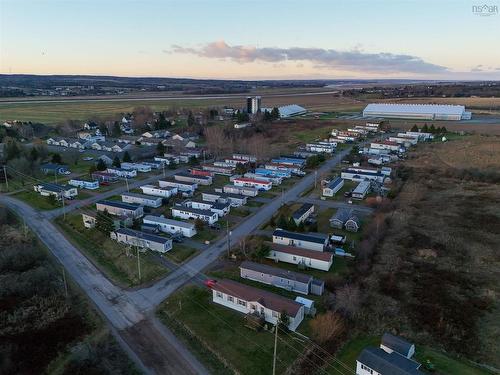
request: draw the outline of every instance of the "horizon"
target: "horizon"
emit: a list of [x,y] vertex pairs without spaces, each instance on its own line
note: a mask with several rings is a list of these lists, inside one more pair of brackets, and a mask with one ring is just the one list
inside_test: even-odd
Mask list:
[[[262,0],[232,2],[225,0],[209,2],[200,0],[159,2],[152,0],[138,2],[110,0],[106,2],[77,0],[63,3],[49,0],[0,0],[1,34],[0,74],[115,76],[119,77],[240,80],[378,80],[383,79],[437,81],[484,81],[500,79],[500,50],[491,47],[497,44],[500,28],[499,13],[477,14],[472,1],[451,2],[411,1],[396,3],[384,0],[369,3],[362,1],[351,2],[318,0],[304,4],[295,0],[267,4]],[[345,16],[354,13],[356,18]]]

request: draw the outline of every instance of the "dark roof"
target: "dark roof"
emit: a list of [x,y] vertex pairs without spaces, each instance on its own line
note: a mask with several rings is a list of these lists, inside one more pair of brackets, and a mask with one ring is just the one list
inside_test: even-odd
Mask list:
[[389,333],[385,333],[382,337],[381,342],[381,344],[405,356],[407,356],[409,351],[411,348],[413,344],[409,342],[398,336],[393,335]]
[[263,273],[275,276],[286,279],[293,280],[303,283],[309,283],[313,277],[308,275],[292,271],[282,269],[258,263],[247,261],[241,262],[240,268],[248,269],[254,271]]
[[121,228],[117,230],[114,232],[124,234],[130,236],[132,236],[152,242],[164,244],[170,242],[171,240],[167,238],[164,237],[138,231],[126,228]]
[[216,202],[212,204],[212,208],[218,210],[223,210],[227,208],[228,207],[230,207],[230,203],[222,203]]
[[290,316],[295,317],[302,305],[294,301],[267,291],[242,284],[228,279],[217,281],[213,287],[213,289],[249,302],[256,302],[276,312],[286,311]]
[[214,215],[215,213],[209,210],[199,209],[194,208],[185,206],[181,204],[174,204],[176,205],[171,208],[174,209],[182,210],[184,211],[196,214],[208,216],[210,217]]
[[312,242],[320,244],[324,244],[328,239],[328,235],[324,234],[314,233],[300,233],[292,232],[280,229],[276,229],[273,233],[273,236],[283,237]]
[[325,282],[323,280],[314,278],[313,277],[312,284],[319,286],[323,286]]
[[101,204],[113,207],[127,209],[131,210],[135,210],[143,206],[136,204],[128,203],[116,201],[103,200],[98,202],[97,203],[97,204]]
[[40,183],[39,186],[40,186],[45,190],[55,192],[61,192],[65,191],[69,189],[73,189],[74,187],[72,186],[55,184],[53,183]]
[[313,250],[309,250],[295,247],[277,244],[271,244],[272,250],[279,252],[282,252],[294,255],[302,256],[308,258],[316,259],[321,261],[325,261],[329,262],[332,261],[333,255],[331,252],[322,252]]
[[226,198],[243,199],[247,198],[247,196],[239,194],[227,193],[220,193],[213,191],[209,191],[211,192],[202,192],[202,195],[206,194],[209,195],[217,196],[221,198]]
[[159,181],[162,181],[170,183],[182,185],[191,186],[197,185],[197,183],[190,182],[184,181],[180,181],[173,179],[163,179]]
[[192,178],[204,180],[210,180],[212,176],[196,175],[190,173],[184,172],[179,172],[174,175],[176,176],[187,177]]
[[341,183],[342,183],[343,179],[340,177],[338,177],[328,183],[327,186],[327,188],[333,189],[334,188]]
[[418,370],[420,364],[405,357],[395,352],[389,354],[385,351],[379,348],[369,347],[364,349],[358,357],[357,361],[384,375],[411,375],[424,374]]
[[127,196],[144,199],[147,200],[153,200],[157,201],[158,200],[162,200],[162,197],[149,195],[137,193],[125,192],[120,195],[125,196]]
[[305,213],[311,209],[311,207],[314,207],[314,205],[310,203],[305,203],[293,213],[292,217],[295,219],[300,219]]
[[330,221],[337,220],[342,222],[343,223],[344,223],[352,217],[352,209],[344,208],[339,208],[335,214],[330,218]]

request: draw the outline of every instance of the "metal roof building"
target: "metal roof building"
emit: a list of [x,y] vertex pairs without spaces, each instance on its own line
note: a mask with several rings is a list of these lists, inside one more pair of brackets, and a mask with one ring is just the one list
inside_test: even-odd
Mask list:
[[383,103],[373,103],[367,105],[363,112],[363,117],[373,117],[394,118],[409,119],[432,120],[449,120],[456,121],[470,119],[471,117],[471,112],[467,112],[464,106],[460,105],[422,104],[405,104]]

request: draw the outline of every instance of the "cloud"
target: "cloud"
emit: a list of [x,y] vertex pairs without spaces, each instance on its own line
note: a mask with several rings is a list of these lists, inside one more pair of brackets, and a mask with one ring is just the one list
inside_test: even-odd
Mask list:
[[356,71],[386,73],[423,73],[427,74],[447,72],[449,68],[427,62],[416,56],[383,52],[377,53],[366,53],[357,48],[351,51],[340,51],[332,49],[294,47],[290,48],[283,48],[267,47],[261,48],[253,46],[229,45],[224,41],[216,41],[197,48],[190,48],[177,45],[173,45],[168,53],[192,54],[197,56],[209,58],[228,59],[242,64],[260,61],[272,63],[277,63],[289,61],[298,62],[310,62],[321,69],[338,69],[350,71]]

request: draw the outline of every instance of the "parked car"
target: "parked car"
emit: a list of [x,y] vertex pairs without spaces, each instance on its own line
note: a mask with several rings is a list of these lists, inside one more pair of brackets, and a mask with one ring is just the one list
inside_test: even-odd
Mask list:
[[89,161],[93,160],[93,157],[84,157],[83,160],[85,161]]
[[344,192],[344,197],[351,197],[352,195],[352,190]]
[[208,287],[208,288],[212,288],[217,282],[217,281],[212,279],[208,279],[204,281],[204,285]]
[[220,224],[216,223],[212,223],[214,224],[210,224],[209,227],[212,229],[216,230],[220,230],[221,228]]

